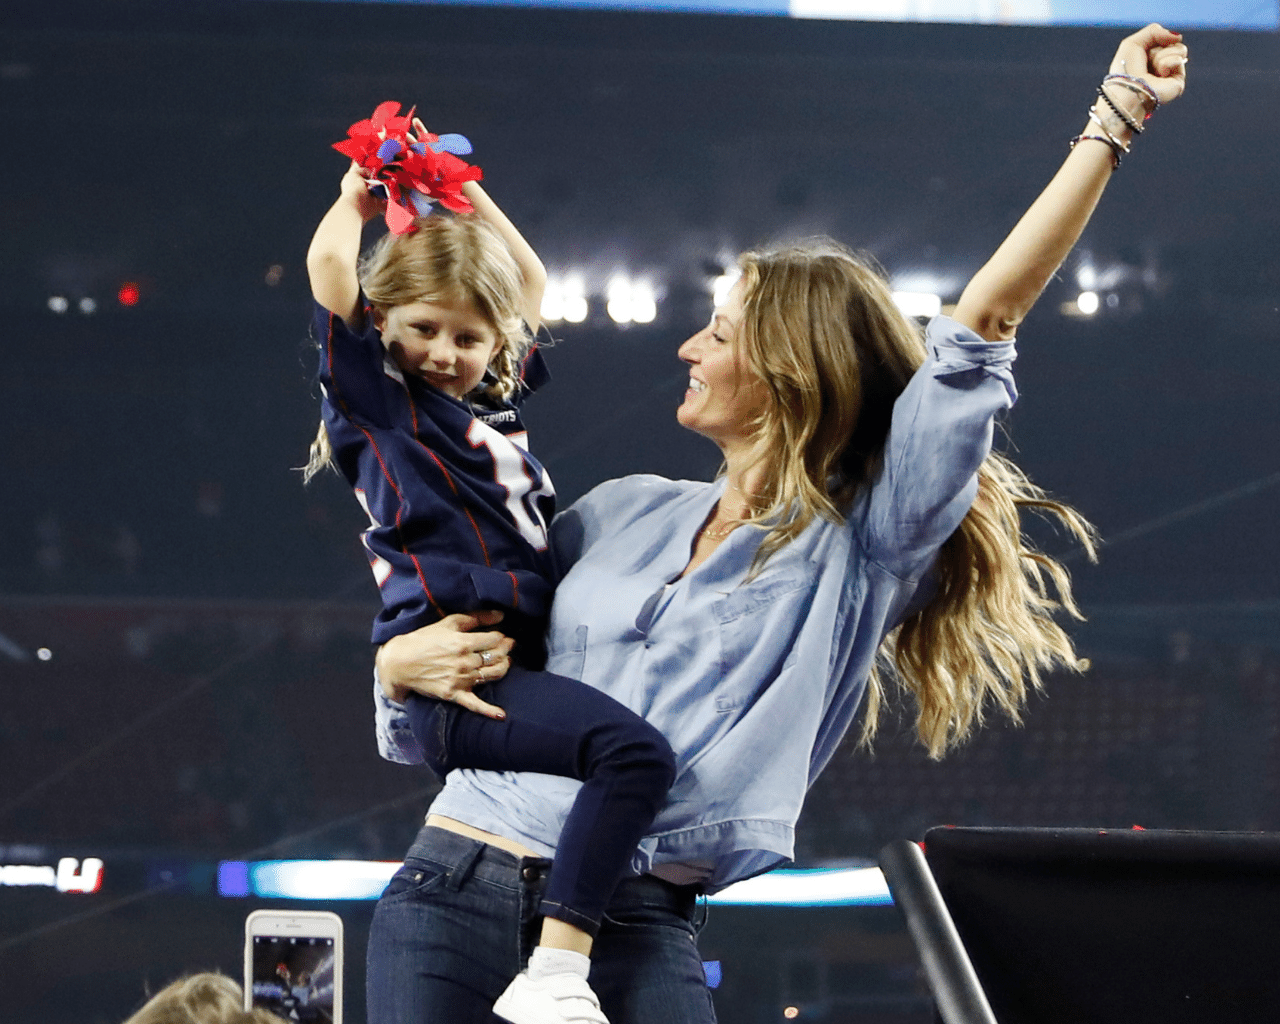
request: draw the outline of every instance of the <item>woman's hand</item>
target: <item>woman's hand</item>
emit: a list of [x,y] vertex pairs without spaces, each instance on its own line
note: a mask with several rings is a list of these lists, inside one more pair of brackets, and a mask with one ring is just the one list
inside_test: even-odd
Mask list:
[[452,614],[435,623],[393,638],[381,646],[376,657],[378,677],[384,693],[391,700],[401,702],[412,692],[456,703],[468,710],[496,719],[506,717],[501,708],[483,701],[471,691],[478,684],[504,678],[510,666],[509,656],[515,642],[498,632],[476,632],[482,626],[491,626],[502,620],[502,612],[485,611],[472,614]]
[[1112,74],[1123,74],[1143,79],[1152,89],[1162,104],[1171,102],[1182,94],[1185,87],[1188,50],[1179,33],[1169,30],[1158,24],[1150,24],[1122,41],[1108,71]]

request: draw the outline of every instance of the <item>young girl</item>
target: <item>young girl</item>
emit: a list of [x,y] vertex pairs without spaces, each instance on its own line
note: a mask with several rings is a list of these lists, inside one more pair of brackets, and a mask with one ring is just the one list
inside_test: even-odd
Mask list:
[[[447,617],[499,609],[506,640],[475,653],[475,679],[492,679],[483,696],[448,702],[414,697],[408,707],[414,733],[426,750],[426,760],[442,777],[453,768],[529,771],[575,778],[583,782],[546,881],[541,942],[493,1010],[514,1024],[608,1024],[587,981],[590,951],[605,904],[662,804],[675,775],[672,749],[658,732],[621,704],[576,681],[543,672],[543,632],[553,590],[554,570],[544,528],[555,496],[545,472],[526,450],[517,406],[546,376],[530,333],[538,329],[545,272],[532,248],[474,181],[462,190],[476,213],[418,218],[411,232],[387,235],[359,262],[362,227],[382,208],[354,162],[341,181],[340,196],[318,226],[307,256],[319,340],[323,419],[307,478],[328,462],[345,474],[372,523],[362,536],[383,600],[372,634],[375,644]],[[429,949],[411,969],[427,974],[457,970]],[[548,862],[527,863],[521,875],[540,884]],[[494,968],[474,963],[478,987]],[[424,887],[443,883],[434,877],[419,879]]]

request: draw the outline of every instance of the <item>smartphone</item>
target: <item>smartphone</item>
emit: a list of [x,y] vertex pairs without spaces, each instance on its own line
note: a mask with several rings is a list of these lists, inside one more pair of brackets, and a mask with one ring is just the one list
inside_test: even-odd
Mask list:
[[245,925],[244,970],[245,1009],[264,1008],[287,1021],[310,1022],[314,1024],[342,1024],[343,932],[342,919],[331,912],[273,910],[258,910],[248,915]]

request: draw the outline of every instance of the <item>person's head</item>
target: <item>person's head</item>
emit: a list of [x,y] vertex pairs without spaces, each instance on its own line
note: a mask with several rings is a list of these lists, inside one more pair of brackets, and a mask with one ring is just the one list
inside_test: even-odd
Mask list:
[[745,451],[744,464],[755,466],[752,501],[757,521],[777,524],[766,544],[766,554],[798,533],[816,515],[838,519],[881,455],[894,401],[926,355],[918,327],[900,311],[882,274],[870,260],[829,239],[821,238],[776,249],[747,252],[740,259],[742,275],[707,327],[684,344],[679,353],[690,365],[690,387],[677,415],[681,423],[714,439],[728,452]]
[[243,1010],[244,993],[240,985],[225,975],[215,972],[203,972],[174,981],[154,996],[123,1024],[285,1024],[280,1018],[262,1009]]
[[481,384],[488,370],[494,374],[489,389],[499,397],[507,397],[518,387],[519,367],[528,343],[522,317],[523,280],[517,264],[498,232],[478,216],[430,216],[416,220],[416,231],[401,235],[387,234],[361,260],[360,278],[388,352],[403,373],[415,375],[455,398],[461,398]]
[[818,239],[776,250],[746,253],[741,259],[744,315],[741,338],[746,359],[770,392],[760,427],[767,450],[794,456],[795,464],[783,473],[803,475],[821,491],[825,482],[837,477],[837,501],[844,501],[843,489],[863,483],[882,450],[895,401],[926,356],[920,330],[899,308],[878,265],[829,239]]
[[[768,530],[756,555],[755,570],[819,516],[839,523],[859,490],[872,480],[883,453],[895,402],[927,356],[920,330],[897,308],[886,280],[874,263],[825,238],[774,250],[750,252],[741,257],[742,278],[709,327],[681,347],[694,379],[678,414],[681,422],[719,441],[731,466],[751,468],[752,523]],[[1026,544],[1020,529],[1020,510],[1029,507],[1057,519],[1092,552],[1091,527],[1074,510],[1049,498],[1002,455],[992,452],[979,469],[976,496],[968,513],[938,554],[934,597],[885,639],[882,663],[917,703],[917,733],[933,757],[963,739],[981,719],[988,700],[1016,718],[1029,684],[1039,686],[1040,672],[1054,665],[1080,669],[1070,638],[1052,616],[1059,609],[1078,616],[1064,567]],[[878,671],[869,679],[864,738],[873,736],[883,693]],[[724,367],[725,387],[704,386],[703,362]]]
[[763,408],[766,390],[759,376],[748,363],[739,340],[739,328],[743,318],[742,285],[740,280],[713,312],[711,321],[679,347],[679,357],[690,366],[688,387],[677,411],[678,423],[716,442],[729,457],[751,446]]

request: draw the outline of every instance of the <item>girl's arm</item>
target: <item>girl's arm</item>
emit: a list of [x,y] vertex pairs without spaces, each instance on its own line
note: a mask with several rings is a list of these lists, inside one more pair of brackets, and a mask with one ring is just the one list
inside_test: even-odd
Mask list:
[[[958,302],[954,318],[988,340],[1008,340],[1081,235],[1116,165],[1110,144],[1092,139],[1082,139],[1069,154],[1061,169],[985,265],[972,278]],[[1184,91],[1186,51],[1180,35],[1154,23],[1123,40],[1109,68],[1112,74],[1125,74],[1143,79],[1164,104],[1177,98]],[[1133,132],[1101,97],[1093,108],[1106,130],[1090,119],[1083,132],[1087,137],[1108,134],[1127,147]],[[1146,113],[1142,95],[1124,86],[1112,84],[1106,92],[1131,121],[1140,125]]]
[[[535,251],[501,209],[476,181],[467,181],[461,190],[479,216],[495,228],[506,243],[520,270],[524,281],[522,308],[524,319],[535,336],[541,323],[541,305],[547,278],[544,266]],[[421,119],[415,118],[413,124],[419,138],[429,133]]]
[[521,271],[524,283],[522,307],[525,321],[535,336],[541,323],[541,305],[547,278],[545,268],[535,251],[498,206],[476,182],[470,181],[464,184],[463,193],[476,210],[477,214],[495,228],[505,241]]
[[319,223],[308,250],[306,263],[313,296],[319,304],[338,316],[354,331],[362,327],[357,270],[363,225],[378,214],[380,203],[369,192],[366,182],[354,161],[342,178],[339,197]]

